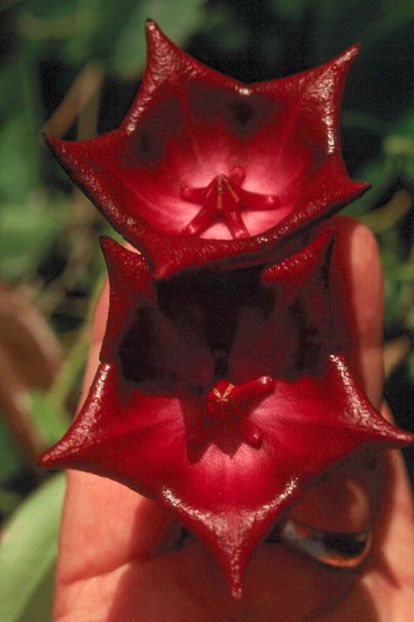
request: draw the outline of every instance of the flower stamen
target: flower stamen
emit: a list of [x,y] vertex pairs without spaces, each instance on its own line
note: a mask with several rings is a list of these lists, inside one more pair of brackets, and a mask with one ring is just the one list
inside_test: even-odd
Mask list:
[[234,239],[248,238],[250,234],[245,225],[241,213],[241,209],[258,210],[266,210],[278,207],[280,201],[273,195],[264,195],[244,190],[240,187],[246,177],[243,167],[234,167],[229,175],[219,174],[205,187],[196,187],[184,186],[181,190],[181,197],[186,201],[202,205],[198,213],[182,230],[183,234],[199,235],[215,223],[217,219],[223,218]]
[[274,382],[272,378],[268,376],[263,376],[253,380],[239,385],[235,385],[225,380],[219,382],[207,393],[203,399],[206,413],[206,427],[211,427],[211,424],[219,424],[224,421],[230,421],[236,424],[240,434],[246,443],[256,448],[260,447],[262,440],[262,435],[258,426],[247,418],[249,414],[251,403],[259,401],[274,391]]

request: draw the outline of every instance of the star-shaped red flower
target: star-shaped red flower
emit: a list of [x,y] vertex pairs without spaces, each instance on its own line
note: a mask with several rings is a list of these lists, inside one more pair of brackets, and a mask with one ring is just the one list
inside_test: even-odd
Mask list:
[[246,256],[258,259],[277,243],[332,213],[364,191],[368,185],[350,181],[341,157],[339,130],[339,111],[345,76],[359,48],[353,47],[325,65],[287,78],[247,86],[205,67],[175,47],[150,20],[147,25],[148,51],[147,66],[139,92],[120,128],[96,139],[77,143],[64,142],[54,138],[47,139],[49,145],[71,177],[84,191],[128,242],[142,250],[153,264],[155,278],[164,278],[182,269],[219,261],[238,263]]
[[221,566],[234,596],[241,595],[243,573],[251,552],[281,516],[284,510],[321,476],[359,449],[402,446],[412,438],[385,421],[374,409],[353,378],[336,335],[330,312],[328,271],[333,236],[326,230],[309,246],[278,264],[231,271],[192,271],[163,282],[154,282],[151,270],[142,255],[128,251],[107,238],[103,243],[111,284],[108,326],[101,354],[101,363],[85,406],[63,439],[42,457],[44,466],[77,468],[113,478],[154,499],[176,514],[185,526],[207,544]]

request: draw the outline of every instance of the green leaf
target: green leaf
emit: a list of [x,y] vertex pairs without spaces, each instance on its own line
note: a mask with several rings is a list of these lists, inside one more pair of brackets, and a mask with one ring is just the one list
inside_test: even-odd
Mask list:
[[360,218],[365,214],[375,205],[394,179],[394,170],[388,161],[381,158],[371,162],[361,170],[358,174],[354,176],[356,179],[361,180],[370,184],[371,188],[358,199],[352,202],[346,209],[345,213],[356,218]]
[[19,472],[23,465],[23,460],[19,454],[6,426],[5,422],[0,411],[0,457],[1,455],[0,464],[0,483],[6,483]]
[[347,47],[354,42],[360,40],[362,32],[376,22],[383,13],[387,0],[367,0],[363,3],[358,0],[349,0],[345,3],[334,0],[319,0],[314,4],[315,10],[314,45],[315,54],[314,63],[317,64],[325,61],[334,54]]
[[398,134],[404,136],[408,136],[414,139],[414,111],[411,106],[401,118],[397,119],[396,123],[392,126],[392,130],[393,134]]
[[0,513],[7,516],[11,514],[17,507],[21,503],[22,499],[21,495],[12,491],[0,487]]
[[302,17],[305,13],[312,1],[313,0],[274,0],[270,3],[276,14],[280,15],[286,19],[298,19]]
[[42,201],[31,201],[26,203],[16,204],[5,204],[0,209],[0,228],[2,242],[0,246],[0,277],[8,281],[15,281],[21,278],[28,272],[35,271],[38,265],[61,230],[70,211],[62,205],[57,204],[52,207]]
[[37,167],[36,160],[33,156],[38,154],[34,151],[32,135],[28,131],[25,112],[19,111],[9,118],[0,133],[0,158],[2,165],[0,168],[0,196],[11,201],[25,199],[29,191],[37,182]]
[[185,38],[193,33],[201,21],[203,0],[182,0],[177,7],[175,0],[120,0],[115,3],[111,0],[91,0],[84,2],[77,0],[58,4],[55,0],[30,0],[21,12],[20,21],[20,31],[24,39],[26,47],[36,56],[44,55],[59,59],[66,64],[80,66],[94,59],[103,64],[109,72],[120,77],[136,77],[143,69],[146,57],[146,48],[144,32],[144,25],[147,18],[155,19],[165,31],[176,43],[181,44]]
[[39,185],[39,151],[40,143],[39,136],[40,132],[39,107],[39,85],[37,79],[37,68],[30,57],[18,47],[18,53],[7,62],[0,66],[0,112],[2,120],[0,128],[0,160],[3,164],[0,168],[0,199],[12,202],[24,200],[32,189]]
[[0,586],[0,619],[9,622],[45,622],[51,619],[54,568],[57,554],[57,540],[64,489],[64,475],[59,475],[52,478],[25,501],[5,526],[0,553],[0,575],[2,579]]
[[33,392],[30,396],[32,421],[36,428],[41,433],[42,437],[47,445],[53,444],[59,440],[66,431],[70,423],[69,415],[65,412],[62,404],[56,400],[51,399],[48,394],[37,392]]
[[155,20],[171,39],[178,45],[194,32],[201,22],[202,12],[202,0],[182,0],[178,7],[175,0],[145,0],[136,3],[131,11],[120,35],[117,39],[112,58],[110,69],[119,75],[128,77],[138,74],[143,68],[146,57],[146,44],[144,34],[145,19],[150,18]]

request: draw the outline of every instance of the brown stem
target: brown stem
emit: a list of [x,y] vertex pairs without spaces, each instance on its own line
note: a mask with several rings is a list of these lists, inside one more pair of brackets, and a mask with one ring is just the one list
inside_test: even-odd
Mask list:
[[28,400],[28,395],[23,385],[20,381],[17,374],[8,360],[7,352],[0,344],[0,407],[6,420],[7,426],[14,437],[19,448],[25,460],[35,473],[40,476],[40,473],[35,466],[36,461],[42,449],[42,444],[41,439],[36,429],[30,421],[30,414]]
[[97,103],[102,87],[104,75],[103,68],[97,63],[91,62],[82,69],[75,79],[66,95],[44,126],[42,131],[47,135],[59,137],[65,134],[83,110],[87,109],[87,114],[94,119],[93,124],[96,128],[96,113]]

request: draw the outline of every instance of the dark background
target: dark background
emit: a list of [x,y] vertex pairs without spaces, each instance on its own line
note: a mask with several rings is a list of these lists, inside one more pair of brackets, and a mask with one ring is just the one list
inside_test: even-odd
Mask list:
[[[178,1],[162,0],[2,0],[0,4],[0,517],[15,520],[28,493],[37,490],[45,501],[38,504],[36,518],[41,524],[52,494],[42,483],[46,476],[34,466],[35,456],[65,430],[74,410],[87,351],[91,309],[104,277],[103,265],[98,248],[98,234],[113,233],[55,163],[41,143],[41,132],[74,139],[88,138],[118,126],[135,94],[145,61],[144,18],[154,18],[169,37],[201,61],[246,83],[280,77],[324,62],[357,41],[362,45],[361,55],[350,72],[343,104],[343,152],[349,171],[355,179],[369,181],[374,188],[346,210],[370,225],[380,243],[386,281],[385,330],[386,394],[400,426],[414,431],[414,354],[412,350],[414,323],[414,6],[413,0],[255,0]],[[36,586],[24,598],[33,622],[33,601],[43,622],[50,606],[51,564],[37,576]],[[5,620],[26,622],[24,606],[17,613],[7,609]],[[406,455],[411,474],[414,478],[414,452],[408,448]],[[29,539],[29,545],[42,556],[44,549]]]

